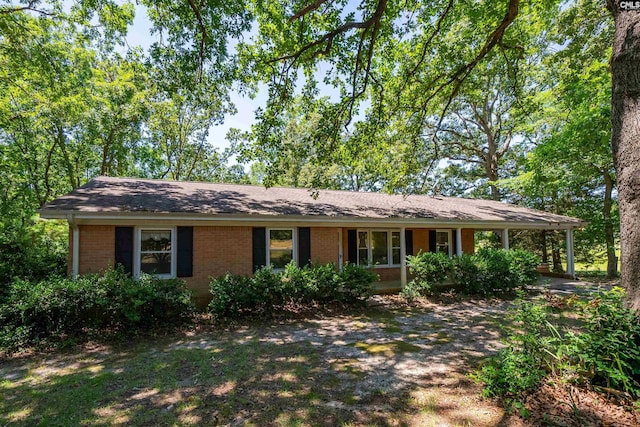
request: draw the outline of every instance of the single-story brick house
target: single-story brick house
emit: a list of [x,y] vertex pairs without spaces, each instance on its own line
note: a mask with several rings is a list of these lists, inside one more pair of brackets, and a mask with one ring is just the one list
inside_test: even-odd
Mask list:
[[383,283],[407,284],[405,256],[422,251],[445,251],[451,256],[474,252],[474,232],[481,230],[501,230],[504,246],[508,248],[508,229],[565,229],[567,238],[567,273],[573,274],[573,230],[586,224],[578,219],[525,208],[495,201],[413,195],[406,196],[375,193],[321,190],[315,199],[307,189],[285,188],[265,188],[260,186],[103,177],[99,177],[46,205],[39,212],[43,218],[68,220],[70,228],[69,272],[73,275],[97,272],[115,264],[121,264],[134,275],[146,272],[162,276],[183,278],[201,303],[207,299],[209,278],[227,273],[248,275],[264,264],[281,268],[293,259],[299,264],[332,262],[339,266],[346,262],[372,265]]

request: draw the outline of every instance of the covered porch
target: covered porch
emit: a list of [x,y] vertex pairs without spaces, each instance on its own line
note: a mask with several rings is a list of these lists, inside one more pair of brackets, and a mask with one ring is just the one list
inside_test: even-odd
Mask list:
[[[510,237],[510,231],[517,230],[548,230],[561,231],[565,233],[566,257],[566,271],[559,276],[569,279],[575,279],[574,238],[574,230],[579,227],[575,226],[567,228],[560,228],[551,224],[549,227],[522,228],[508,227],[501,228],[473,229],[474,238],[476,232],[495,232],[499,235],[502,246],[505,250],[510,250],[511,246]],[[401,228],[400,264],[398,277],[381,276],[381,280],[373,284],[375,292],[379,294],[398,292],[407,284],[410,279],[406,259],[407,255],[413,255],[407,253],[406,249],[405,234],[405,229]],[[453,256],[461,257],[464,252],[468,252],[472,253],[475,249],[475,244],[472,251],[465,250],[463,253],[463,227],[451,229],[451,231],[455,237],[450,240],[451,248],[448,255]],[[433,245],[430,245],[430,249],[433,249]],[[559,277],[556,273],[554,276]],[[543,275],[546,273],[541,271]]]

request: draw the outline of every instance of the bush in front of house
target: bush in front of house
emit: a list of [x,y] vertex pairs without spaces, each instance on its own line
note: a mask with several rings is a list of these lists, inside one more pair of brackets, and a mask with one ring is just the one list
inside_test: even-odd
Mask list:
[[511,292],[515,290],[535,283],[538,276],[537,270],[538,260],[535,254],[519,249],[511,250],[488,248],[482,248],[472,255],[464,255],[455,261],[454,281],[458,284],[464,293],[478,295],[489,295],[502,292]]
[[298,267],[293,263],[289,263],[282,272],[277,272],[268,267],[261,268],[252,276],[241,276],[228,274],[211,280],[210,285],[212,300],[209,305],[209,311],[216,318],[231,318],[250,313],[267,313],[287,307],[294,306],[330,303],[334,302],[350,304],[365,300],[373,294],[372,283],[377,280],[377,275],[369,269],[351,264],[345,264],[340,272],[333,264]]
[[440,284],[450,279],[454,268],[454,260],[446,254],[442,252],[435,253],[431,252],[421,252],[416,255],[407,257],[406,262],[410,274],[414,277],[402,290],[402,295],[408,299],[412,299],[422,295],[426,295],[430,293],[434,285]]
[[465,294],[476,295],[490,295],[503,292],[511,292],[515,290],[535,283],[538,276],[536,269],[538,260],[535,254],[522,250],[511,250],[488,248],[481,248],[474,254],[464,254],[460,257],[449,258],[445,253],[420,253],[415,256],[407,257],[407,264],[410,272],[414,277],[402,291],[402,295],[408,299],[430,294],[436,290],[435,286],[449,280]]
[[505,339],[505,347],[474,374],[475,378],[484,384],[484,394],[488,396],[517,397],[523,392],[536,386],[549,374],[571,383],[613,389],[626,393],[634,399],[640,398],[640,318],[637,313],[625,306],[623,289],[614,287],[611,291],[605,291],[585,301],[574,302],[581,327],[574,326],[561,328],[554,325],[554,317],[544,302],[516,301],[516,306],[508,314],[508,318],[514,321],[515,325]]
[[181,280],[165,280],[146,275],[137,280],[119,270],[112,269],[100,274],[83,276],[76,278],[56,276],[37,282],[18,279],[11,286],[5,301],[0,307],[0,347],[10,350],[51,339],[74,339],[88,333],[105,330],[114,331],[129,331],[183,322],[191,317],[194,311],[190,293]]

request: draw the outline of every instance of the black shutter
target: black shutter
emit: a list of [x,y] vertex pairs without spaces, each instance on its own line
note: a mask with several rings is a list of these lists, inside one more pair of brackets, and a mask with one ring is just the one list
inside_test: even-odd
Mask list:
[[177,227],[177,277],[193,277],[193,227]]
[[253,251],[253,270],[254,272],[266,265],[266,229],[263,227],[253,227],[253,237],[252,241]]
[[429,230],[429,252],[435,253],[437,249],[436,242],[436,230]]
[[298,229],[298,265],[301,267],[311,264],[310,241],[310,227],[302,227]]
[[133,247],[134,231],[134,227],[115,227],[115,265],[122,265],[125,273],[129,274],[133,274],[133,258],[134,252]]
[[348,257],[348,262],[355,264],[357,264],[357,230],[348,230],[347,235]]
[[406,245],[405,251],[407,256],[411,256],[414,255],[413,246],[413,230],[405,230],[405,247]]
[[452,247],[453,245],[451,252],[453,256],[457,255],[457,234],[456,230],[453,230],[451,231],[452,235]]

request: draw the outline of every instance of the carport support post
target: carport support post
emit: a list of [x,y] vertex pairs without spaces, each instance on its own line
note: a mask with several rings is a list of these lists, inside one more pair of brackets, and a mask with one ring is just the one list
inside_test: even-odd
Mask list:
[[405,227],[402,227],[400,234],[400,253],[401,267],[400,271],[401,287],[404,288],[407,284],[406,257],[406,246]]
[[462,255],[462,237],[461,228],[457,228],[456,231],[456,253],[457,257],[461,257]]
[[509,244],[509,229],[504,229],[502,235],[502,241],[503,247],[505,250],[509,250],[510,249]]
[[566,273],[573,278],[575,277],[574,252],[574,244],[573,229],[570,228],[566,230],[566,254],[567,260]]

